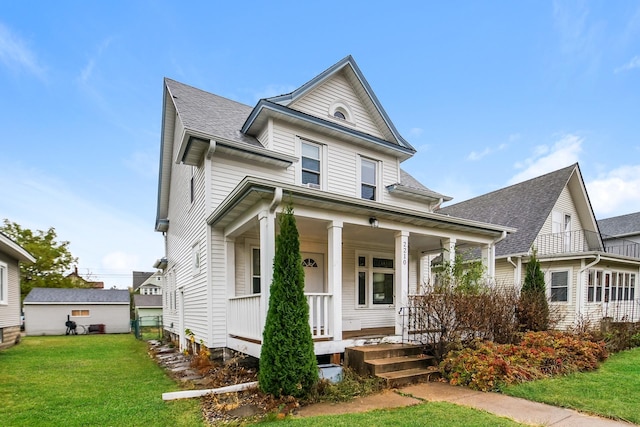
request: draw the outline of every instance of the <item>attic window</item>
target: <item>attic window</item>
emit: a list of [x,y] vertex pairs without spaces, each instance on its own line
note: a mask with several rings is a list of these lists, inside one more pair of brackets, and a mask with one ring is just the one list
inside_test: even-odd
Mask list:
[[346,116],[345,115],[342,111],[338,110],[336,110],[333,115],[335,117],[342,120],[346,120]]
[[335,100],[330,106],[329,109],[328,114],[332,119],[336,119],[348,123],[346,124],[355,125],[353,121],[353,115],[349,106],[347,103],[339,100]]

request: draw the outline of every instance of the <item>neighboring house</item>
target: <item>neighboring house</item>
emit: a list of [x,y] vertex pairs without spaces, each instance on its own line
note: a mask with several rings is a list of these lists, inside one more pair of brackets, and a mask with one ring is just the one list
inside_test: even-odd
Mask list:
[[98,289],[104,289],[104,282],[100,281],[91,281],[87,280],[78,274],[77,266],[75,266],[74,271],[66,276],[65,277],[69,278],[74,282],[77,287],[89,288]]
[[133,271],[133,292],[142,295],[162,295],[162,271],[156,271],[155,273],[147,272],[139,272]]
[[31,254],[4,234],[0,232],[0,349],[7,348],[11,346],[19,340],[21,327],[21,304],[20,275],[19,263],[34,263],[36,260]]
[[141,326],[157,326],[162,317],[163,305],[162,295],[133,294],[135,318],[139,320]]
[[66,320],[75,321],[78,326],[78,333],[82,333],[92,325],[104,325],[104,333],[130,333],[130,295],[128,290],[108,289],[54,288],[33,288],[23,302],[26,321],[25,329],[28,336],[49,335],[64,335],[66,331]]
[[561,316],[560,326],[565,328],[587,321],[595,324],[604,317],[611,317],[617,320],[639,321],[640,317],[640,307],[638,303],[638,277],[640,273],[640,257],[621,256],[619,251],[612,251],[603,244],[578,164],[577,163],[562,169],[465,201],[441,208],[439,212],[456,217],[507,225],[518,230],[496,245],[496,264],[495,277],[497,284],[515,285],[519,287],[524,280],[525,266],[535,248],[545,275],[549,300],[554,312]]
[[607,252],[616,253],[627,256],[640,257],[640,212],[598,220],[598,224]]
[[216,354],[230,348],[258,357],[268,305],[279,214],[291,202],[296,217],[305,276],[305,292],[310,306],[310,325],[317,355],[337,355],[360,338],[375,335],[398,341],[404,333],[402,313],[410,294],[423,284],[425,257],[434,253],[454,257],[456,246],[479,247],[489,274],[494,268],[493,246],[513,228],[450,217],[432,211],[450,198],[427,188],[401,169],[400,164],[415,154],[415,149],[399,134],[352,57],[348,56],[289,94],[263,99],[251,107],[169,79],[164,79],[158,204],[155,229],[165,235],[165,255],[154,265],[164,270],[163,317],[165,332],[184,346],[186,328]]

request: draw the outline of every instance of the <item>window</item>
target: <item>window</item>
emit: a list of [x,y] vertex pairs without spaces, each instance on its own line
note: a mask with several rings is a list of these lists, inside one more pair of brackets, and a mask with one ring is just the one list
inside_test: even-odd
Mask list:
[[301,147],[302,179],[301,184],[316,188],[321,188],[321,146],[319,145],[308,142],[302,142]]
[[335,117],[342,120],[346,120],[346,116],[345,116],[344,112],[343,112],[338,109],[338,110],[335,111],[333,115]]
[[636,273],[608,272],[597,270],[590,270],[588,277],[587,301],[591,303],[596,302],[602,302],[631,301],[635,300],[635,293]]
[[193,165],[191,168],[190,187],[190,202],[193,203],[195,199],[195,173],[196,169]]
[[8,264],[0,262],[0,304],[8,304]]
[[568,278],[569,276],[568,271],[560,271],[556,272],[551,272],[551,302],[568,302]]
[[251,281],[252,279],[251,289],[252,293],[257,294],[261,292],[260,278],[261,273],[260,272],[260,248],[251,248]]
[[566,252],[570,252],[572,247],[571,242],[571,215],[556,211],[552,211],[552,229],[553,237],[558,244],[558,248]]
[[72,310],[71,315],[71,316],[76,317],[89,317],[90,315],[90,310]]
[[376,171],[377,167],[377,162],[367,159],[361,157],[361,198],[368,200],[376,200],[377,179],[377,175]]
[[357,257],[358,263],[357,270],[357,305],[361,307],[380,305],[392,305],[394,302],[394,260],[390,258],[367,255],[360,255]]

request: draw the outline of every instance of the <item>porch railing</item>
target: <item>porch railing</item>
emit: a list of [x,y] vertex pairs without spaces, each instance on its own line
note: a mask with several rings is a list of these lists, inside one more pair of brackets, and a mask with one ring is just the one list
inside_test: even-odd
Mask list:
[[640,243],[627,240],[618,240],[613,243],[606,243],[607,236],[601,236],[605,239],[604,244],[599,233],[586,230],[575,230],[577,231],[545,234],[537,237],[535,243],[535,247],[539,255],[549,255],[567,253],[576,253],[596,251],[636,258],[640,258]]
[[577,253],[593,251],[603,251],[602,242],[598,233],[586,230],[576,230],[576,231],[547,234],[541,235],[536,238],[535,247],[539,255],[548,255],[566,253]]
[[228,299],[228,334],[256,340],[261,340],[263,327],[260,312],[260,294],[253,294],[251,295],[232,297]]
[[[228,301],[228,333],[239,337],[262,341],[263,326],[260,314],[260,294],[253,294],[244,296],[230,297]],[[333,329],[332,320],[330,316],[332,295],[327,293],[305,293],[309,307],[309,323],[313,339],[324,338],[331,338],[333,335]]]
[[332,324],[330,316],[330,312],[331,294],[325,293],[305,293],[309,307],[309,322],[311,329],[312,336],[314,339],[319,338],[331,338],[333,335]]

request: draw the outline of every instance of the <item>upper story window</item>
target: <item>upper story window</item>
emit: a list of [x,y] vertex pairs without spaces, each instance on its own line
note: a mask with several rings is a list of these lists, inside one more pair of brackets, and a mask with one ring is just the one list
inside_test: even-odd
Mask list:
[[346,120],[346,116],[343,111],[337,110],[336,110],[333,115],[335,117],[342,120]]
[[571,215],[555,210],[552,213],[552,232],[554,236],[554,241],[566,252],[570,252],[572,247],[571,240]]
[[301,146],[301,153],[302,175],[301,180],[302,184],[316,188],[321,188],[321,169],[322,163],[321,158],[322,151],[320,145],[306,141],[302,141]]
[[377,162],[364,158],[360,159],[361,166],[360,170],[361,190],[361,198],[368,200],[377,200]]
[[191,168],[191,175],[189,183],[190,183],[190,202],[193,203],[195,199],[195,174],[196,169],[193,165]]

